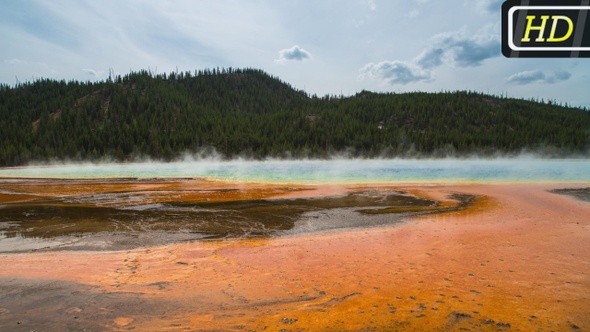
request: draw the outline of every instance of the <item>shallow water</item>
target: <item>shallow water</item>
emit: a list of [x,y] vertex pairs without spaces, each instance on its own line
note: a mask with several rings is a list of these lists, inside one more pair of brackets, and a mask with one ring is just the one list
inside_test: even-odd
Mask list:
[[[590,182],[590,160],[547,160],[513,159],[508,160],[373,160],[231,162],[200,161],[169,163],[59,165],[0,169],[0,252],[45,249],[115,249],[174,242],[239,237],[274,236],[355,227],[367,227],[398,223],[411,215],[445,211],[448,207],[436,201],[390,190],[373,191],[359,190],[343,195],[316,198],[274,199],[270,197],[304,189],[301,185],[318,184],[337,185],[351,183],[363,184],[380,183],[396,184],[414,182],[429,183],[461,181],[486,182]],[[212,180],[222,180],[223,186],[214,189],[186,187],[187,183]],[[456,195],[454,209],[463,207],[473,197]],[[274,189],[250,188],[245,183],[274,183]]]
[[431,160],[340,160],[314,161],[196,161],[165,163],[87,164],[78,164],[9,168],[0,169],[0,177],[65,178],[165,178],[171,177],[204,178],[230,181],[288,183],[364,183],[387,182],[447,182],[452,181],[519,182],[523,181],[536,182],[542,181],[565,182],[590,182],[590,159],[536,159],[520,158],[518,159],[485,159],[465,160],[453,159]]
[[[457,204],[449,206],[436,201],[393,190],[357,190],[347,194],[319,197],[270,199],[263,196],[282,192],[287,193],[298,190],[290,187],[274,189],[234,189],[230,188],[201,190],[173,189],[190,180],[176,180],[171,182],[148,180],[137,180],[130,182],[91,180],[12,180],[2,183],[4,203],[0,207],[0,251],[20,251],[34,249],[103,249],[124,248],[182,241],[245,237],[253,237],[285,235],[355,227],[368,227],[395,223],[410,215],[462,208],[469,202],[470,197],[451,197]],[[162,189],[153,189],[159,185]]]

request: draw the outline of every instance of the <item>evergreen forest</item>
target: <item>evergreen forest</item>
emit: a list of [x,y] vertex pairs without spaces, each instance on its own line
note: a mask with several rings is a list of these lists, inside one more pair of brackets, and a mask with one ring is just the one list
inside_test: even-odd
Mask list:
[[590,112],[551,101],[514,99],[468,91],[429,93],[375,93],[363,91],[351,96],[315,96],[296,89],[277,78],[257,69],[216,69],[158,74],[146,70],[112,77],[100,82],[61,81],[42,79],[13,86],[0,85],[0,166],[24,165],[31,162],[70,161],[131,161],[146,158],[169,161],[188,155],[202,155],[215,152],[225,158],[328,158],[340,154],[360,158],[496,156],[512,156],[524,151],[542,153],[547,157],[588,156],[590,149]]

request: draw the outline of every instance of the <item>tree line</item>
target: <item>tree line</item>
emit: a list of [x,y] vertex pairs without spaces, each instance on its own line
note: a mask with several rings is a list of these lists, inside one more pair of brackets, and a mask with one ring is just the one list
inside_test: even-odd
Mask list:
[[375,93],[364,91],[352,96],[311,96],[260,70],[254,69],[217,69],[157,74],[144,70],[95,82],[61,81],[42,79],[13,86],[0,85],[0,166],[22,165],[27,163],[62,160],[83,160],[96,161],[108,159],[128,161],[146,157],[162,160],[173,160],[185,154],[213,150],[228,158],[324,158],[341,153],[361,158],[392,157],[487,155],[497,154],[510,155],[524,151],[543,151],[550,156],[588,155],[590,143],[590,111],[549,102],[513,99],[468,91],[432,93]]

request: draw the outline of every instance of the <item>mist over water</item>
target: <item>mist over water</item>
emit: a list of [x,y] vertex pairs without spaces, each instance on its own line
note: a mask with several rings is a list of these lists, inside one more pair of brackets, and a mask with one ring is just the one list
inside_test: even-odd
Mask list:
[[[360,191],[345,195],[298,199],[264,199],[240,198],[246,187],[239,183],[258,182],[295,185],[280,186],[281,190],[291,190],[299,184],[359,184],[450,183],[473,182],[491,183],[520,182],[590,183],[590,159],[550,159],[518,158],[514,159],[434,159],[357,160],[351,159],[329,160],[280,160],[252,161],[190,160],[167,163],[159,162],[87,164],[60,164],[7,168],[0,169],[0,194],[5,201],[0,202],[0,252],[13,252],[44,249],[75,249],[94,250],[131,248],[142,245],[155,245],[174,242],[256,236],[276,236],[355,227],[370,227],[395,224],[416,213],[431,213],[438,203],[395,191]],[[216,179],[230,183],[233,187],[217,189],[180,189],[173,185],[155,188],[142,187],[153,179]],[[470,202],[471,197],[458,197],[459,207]],[[377,213],[365,213],[360,210],[383,210]],[[105,183],[110,183],[111,187],[99,188]],[[214,197],[225,197],[217,202]]]
[[8,168],[0,169],[0,177],[85,179],[100,178],[197,178],[242,182],[303,183],[366,183],[389,182],[437,182],[460,181],[489,182],[534,182],[538,181],[569,182],[590,182],[590,159],[552,159],[516,158],[514,159],[439,159],[348,160],[284,160],[250,161],[236,160],[230,161],[208,160],[169,162],[116,163],[96,164],[62,164]]

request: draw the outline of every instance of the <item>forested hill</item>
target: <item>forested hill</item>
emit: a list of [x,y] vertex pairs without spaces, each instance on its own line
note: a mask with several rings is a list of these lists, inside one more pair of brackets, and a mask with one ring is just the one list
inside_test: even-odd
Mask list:
[[115,77],[99,83],[45,80],[0,87],[0,166],[20,165],[32,162],[63,160],[101,160],[113,158],[122,161],[148,157],[153,159],[172,160],[184,155],[215,151],[227,157],[263,158],[267,157],[286,158],[322,158],[341,153],[356,157],[392,157],[484,155],[542,151],[552,156],[587,155],[590,150],[590,112],[553,103],[510,99],[470,92],[379,94],[364,91],[350,97],[327,96],[321,98],[309,95],[259,70],[216,69],[202,71],[159,74],[143,71]]

